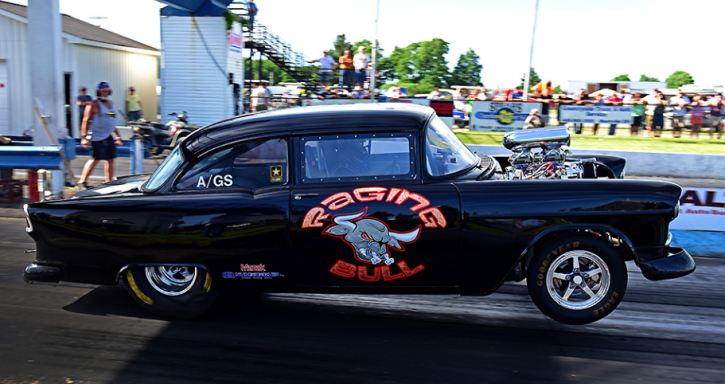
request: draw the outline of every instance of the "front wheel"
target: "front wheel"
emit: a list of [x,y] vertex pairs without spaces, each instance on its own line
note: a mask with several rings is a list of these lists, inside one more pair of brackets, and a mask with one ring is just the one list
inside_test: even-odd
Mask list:
[[600,320],[612,312],[621,301],[626,290],[628,278],[626,266],[623,260],[610,243],[599,237],[588,234],[576,234],[553,239],[538,249],[528,271],[527,284],[531,298],[542,312],[553,319],[563,323],[576,325],[585,324]]
[[200,316],[210,308],[216,298],[217,294],[213,287],[211,277],[207,271],[201,268],[189,266],[150,266],[128,268],[123,274],[124,283],[134,300],[147,310],[162,317],[186,319]]

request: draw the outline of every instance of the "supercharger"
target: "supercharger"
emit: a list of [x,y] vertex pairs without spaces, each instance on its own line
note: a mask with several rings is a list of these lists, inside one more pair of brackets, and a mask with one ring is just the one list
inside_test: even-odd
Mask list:
[[584,177],[584,169],[587,163],[596,163],[596,158],[580,159],[566,159],[573,154],[565,147],[570,145],[570,135],[566,126],[561,127],[533,129],[512,132],[505,134],[502,145],[513,152],[509,159],[510,166],[505,167],[505,178],[509,180],[554,179],[580,179]]

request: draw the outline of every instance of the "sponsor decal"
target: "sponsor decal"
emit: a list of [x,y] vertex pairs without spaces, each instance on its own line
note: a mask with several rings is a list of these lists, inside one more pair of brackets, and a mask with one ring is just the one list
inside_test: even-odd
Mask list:
[[246,280],[263,280],[272,279],[276,277],[284,277],[284,275],[277,272],[267,272],[264,264],[258,264],[254,265],[246,264],[240,264],[240,272],[223,272],[222,277],[226,279],[233,279],[238,278]]
[[283,169],[281,165],[277,165],[275,166],[271,166],[270,169],[270,178],[271,182],[282,182],[283,180]]
[[233,185],[233,177],[231,174],[223,175],[210,175],[205,181],[204,176],[200,176],[197,183],[197,188],[223,187],[229,187]]
[[[437,207],[430,207],[430,201],[422,196],[404,189],[376,187],[355,188],[352,192],[340,192],[332,195],[321,201],[321,206],[310,208],[302,221],[302,228],[324,228],[321,233],[340,239],[352,247],[354,260],[365,265],[356,265],[339,259],[330,269],[331,273],[347,278],[357,278],[362,281],[389,281],[411,276],[426,269],[422,264],[411,269],[405,261],[396,261],[390,251],[405,252],[404,244],[414,243],[420,236],[423,228],[446,228],[447,222],[442,212]],[[392,231],[386,223],[376,218],[366,216],[368,207],[360,205],[356,211],[354,204],[364,203],[378,201],[399,205],[407,204],[410,211],[417,212],[422,224],[412,230],[405,232]],[[341,213],[333,212],[344,209]]]

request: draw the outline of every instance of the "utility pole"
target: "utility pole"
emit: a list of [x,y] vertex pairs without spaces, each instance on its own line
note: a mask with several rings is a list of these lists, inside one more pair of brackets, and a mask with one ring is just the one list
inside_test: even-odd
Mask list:
[[527,97],[530,86],[530,76],[532,64],[534,48],[534,44],[537,21],[538,9],[539,0],[534,0],[534,13],[532,33],[530,49],[529,56],[529,62],[527,71],[525,73],[525,79],[523,92],[523,96],[522,100],[527,101],[528,97]]

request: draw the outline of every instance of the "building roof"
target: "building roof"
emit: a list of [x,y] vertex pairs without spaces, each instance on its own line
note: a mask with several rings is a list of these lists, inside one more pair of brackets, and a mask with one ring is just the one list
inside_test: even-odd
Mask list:
[[[86,40],[115,45],[145,50],[158,51],[157,49],[126,37],[101,28],[62,13],[62,30],[66,33]],[[1,1],[0,2],[0,9],[22,17],[27,18],[27,6]]]

